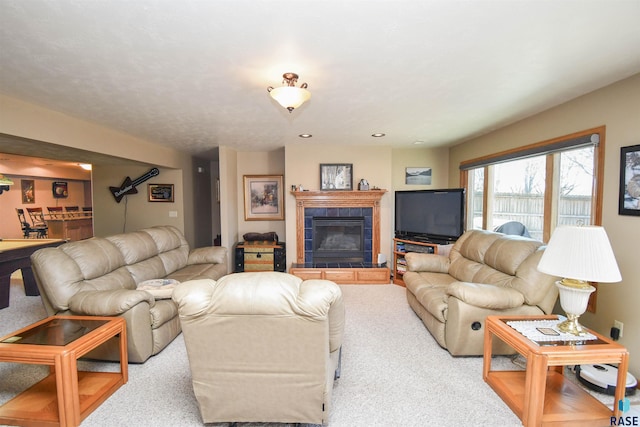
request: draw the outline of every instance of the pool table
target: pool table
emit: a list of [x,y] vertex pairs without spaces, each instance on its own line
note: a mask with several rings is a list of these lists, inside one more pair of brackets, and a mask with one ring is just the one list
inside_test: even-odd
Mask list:
[[31,254],[40,249],[47,247],[56,247],[66,242],[62,239],[0,239],[0,309],[4,308],[9,306],[10,280],[11,274],[20,268],[22,272],[24,286],[26,295],[38,297],[39,293],[31,267],[30,258]]

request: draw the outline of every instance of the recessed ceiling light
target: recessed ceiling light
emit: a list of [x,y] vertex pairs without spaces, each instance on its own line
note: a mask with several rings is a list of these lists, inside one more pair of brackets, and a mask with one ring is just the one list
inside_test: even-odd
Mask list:
[[416,145],[420,145],[426,143],[423,141],[416,141],[412,144]]
[[312,134],[309,134],[306,133],[302,134],[297,135],[301,138],[311,138],[312,136]]
[[383,133],[374,133],[370,136],[375,137],[383,137],[387,134]]

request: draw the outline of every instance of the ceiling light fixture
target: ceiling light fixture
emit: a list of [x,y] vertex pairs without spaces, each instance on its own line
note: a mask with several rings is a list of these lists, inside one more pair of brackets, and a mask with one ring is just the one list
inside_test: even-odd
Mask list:
[[14,185],[14,183],[11,179],[7,177],[2,174],[0,174],[0,194],[2,194],[4,190],[5,191],[9,191],[10,187],[8,186]]
[[387,134],[383,133],[374,133],[370,136],[378,138],[379,137],[383,137]]
[[301,138],[310,138],[313,136],[310,134],[305,133],[303,134],[302,134],[297,135]]
[[281,106],[285,108],[291,113],[296,108],[300,107],[305,102],[311,98],[311,94],[306,88],[308,87],[307,83],[302,83],[299,88],[295,86],[299,76],[294,73],[285,73],[283,76],[283,83],[285,86],[274,88],[270,86],[267,89],[272,98],[278,102]]

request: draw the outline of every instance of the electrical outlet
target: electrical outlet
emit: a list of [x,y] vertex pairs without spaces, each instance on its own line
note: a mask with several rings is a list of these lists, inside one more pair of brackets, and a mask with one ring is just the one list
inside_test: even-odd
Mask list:
[[614,327],[619,329],[619,338],[622,338],[623,336],[623,323],[617,320],[614,320],[613,328]]

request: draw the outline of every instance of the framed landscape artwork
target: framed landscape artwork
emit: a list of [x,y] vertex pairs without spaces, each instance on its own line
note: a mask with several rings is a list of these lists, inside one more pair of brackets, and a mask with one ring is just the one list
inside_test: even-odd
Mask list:
[[283,189],[283,175],[244,175],[244,204],[245,220],[284,220]]
[[620,174],[619,215],[629,215],[640,216],[640,145],[621,147]]
[[321,190],[346,190],[348,191],[353,189],[353,164],[320,164],[320,176]]
[[432,168],[428,167],[406,167],[405,170],[405,184],[410,185],[431,185],[432,181]]

